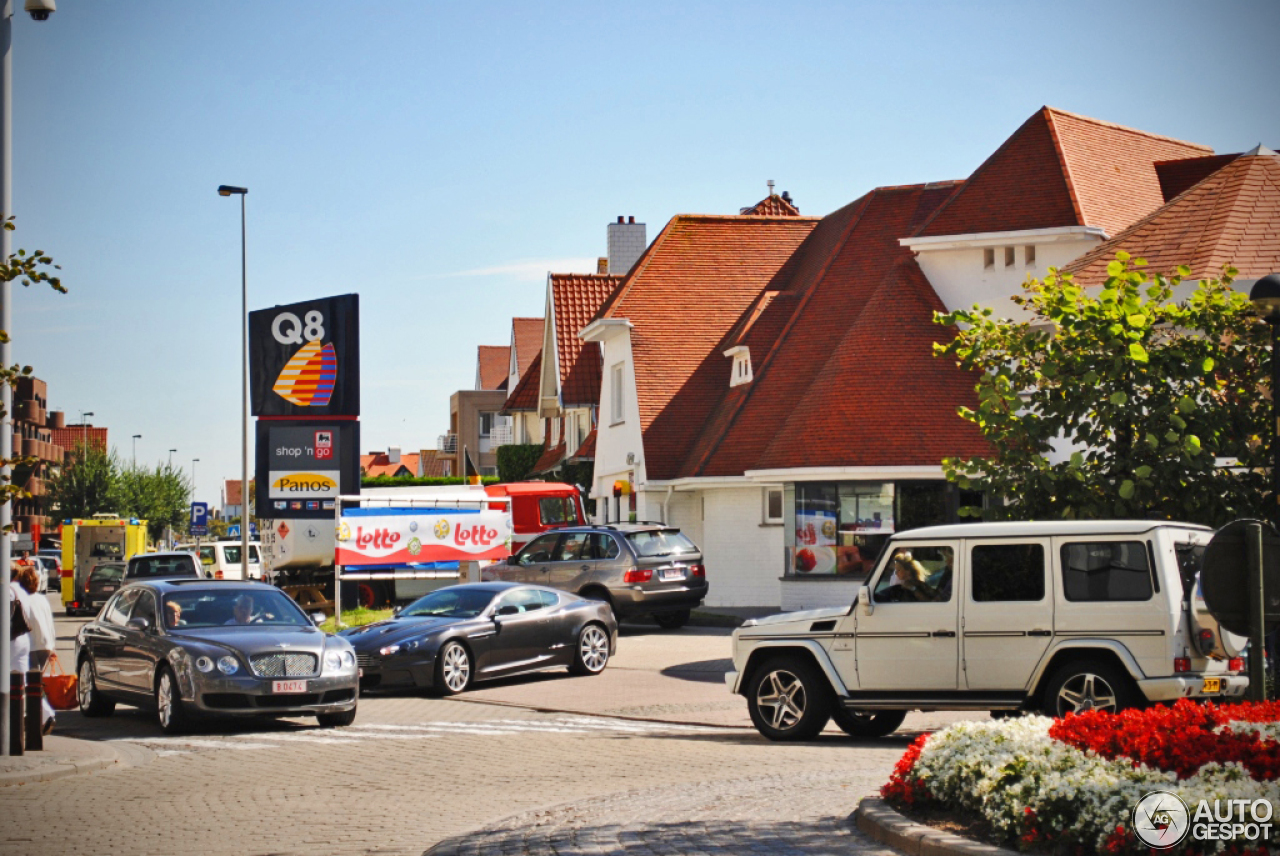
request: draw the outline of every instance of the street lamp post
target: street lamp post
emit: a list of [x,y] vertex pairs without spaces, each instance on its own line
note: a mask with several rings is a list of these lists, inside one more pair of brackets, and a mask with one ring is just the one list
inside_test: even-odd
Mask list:
[[177,452],[179,449],[169,449],[169,467],[172,468],[172,457],[173,453]]
[[[1272,273],[1257,280],[1250,291],[1249,298],[1270,328],[1271,338],[1271,397],[1272,401],[1271,478],[1272,495],[1266,517],[1280,529],[1280,273]],[[1250,588],[1256,587],[1256,601],[1251,609],[1255,631],[1250,634],[1250,696],[1256,700],[1266,700],[1265,690],[1255,690],[1255,686],[1265,687],[1265,678],[1261,638],[1265,630],[1265,580],[1260,572],[1255,582],[1250,582]],[[1273,635],[1273,657],[1280,656],[1274,649],[1275,639]]]
[[91,417],[95,415],[93,411],[81,411],[81,419],[84,454],[87,458],[88,450],[87,427],[88,429],[87,417]]
[[136,435],[132,435],[133,444],[132,453],[132,465],[136,470],[136,440],[141,438],[143,435],[138,434]]
[[247,324],[247,260],[246,237],[245,200],[248,188],[225,185],[221,185],[218,189],[219,195],[226,197],[238,195],[241,201],[242,287],[242,309],[240,315],[240,324],[242,336],[241,402],[242,408],[241,431],[242,435],[241,502],[241,556],[242,566],[247,569],[249,536],[248,499],[249,484],[248,473],[248,359]]

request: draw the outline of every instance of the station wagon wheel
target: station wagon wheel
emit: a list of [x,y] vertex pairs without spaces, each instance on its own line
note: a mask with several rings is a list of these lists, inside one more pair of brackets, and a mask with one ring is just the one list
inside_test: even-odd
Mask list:
[[184,732],[188,726],[188,717],[176,679],[171,671],[166,667],[160,672],[155,691],[157,718],[162,729],[168,734],[179,734]]
[[462,644],[451,640],[442,648],[438,656],[436,671],[436,687],[442,695],[452,695],[460,693],[467,689],[472,679],[472,666],[470,654]]
[[893,733],[905,720],[906,712],[898,710],[872,711],[848,709],[837,703],[832,712],[832,717],[836,724],[848,735],[859,738],[878,738]]
[[610,654],[609,636],[602,625],[592,623],[583,628],[578,637],[574,660],[569,670],[571,674],[585,676],[600,674],[606,667]]
[[816,737],[829,721],[831,690],[823,675],[810,663],[797,657],[775,657],[765,662],[752,676],[747,693],[749,712],[754,725],[767,738],[778,741],[807,740]]
[[103,717],[111,715],[115,708],[115,702],[103,696],[96,686],[95,677],[96,673],[92,658],[86,657],[82,661],[79,668],[77,689],[80,709],[83,715],[87,717]]
[[1061,717],[1071,713],[1083,713],[1096,710],[1113,713],[1136,705],[1136,692],[1129,677],[1109,663],[1074,662],[1061,667],[1049,682],[1044,695],[1044,714],[1054,717]]

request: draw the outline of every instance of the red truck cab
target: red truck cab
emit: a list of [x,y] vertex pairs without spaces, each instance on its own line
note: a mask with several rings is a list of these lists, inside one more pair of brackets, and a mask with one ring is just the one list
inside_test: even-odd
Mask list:
[[516,482],[500,484],[486,485],[485,490],[489,496],[502,496],[510,498],[513,531],[512,554],[516,552],[535,536],[550,529],[586,524],[586,518],[578,489],[573,485],[550,482]]

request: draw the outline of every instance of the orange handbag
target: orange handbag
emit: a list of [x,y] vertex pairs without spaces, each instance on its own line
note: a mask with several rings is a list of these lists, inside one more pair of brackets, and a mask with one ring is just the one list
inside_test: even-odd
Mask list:
[[78,677],[73,674],[64,674],[60,662],[56,654],[51,654],[45,665],[42,680],[45,695],[52,707],[57,710],[71,710],[78,707]]

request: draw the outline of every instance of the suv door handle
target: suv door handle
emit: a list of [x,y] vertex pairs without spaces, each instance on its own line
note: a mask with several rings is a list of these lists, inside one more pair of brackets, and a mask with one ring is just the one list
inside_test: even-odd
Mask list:
[[945,630],[935,630],[931,635],[934,637],[956,637],[956,631]]
[[1036,629],[1038,630],[1034,630],[1028,631],[1027,635],[1037,637],[1048,637],[1053,635],[1051,630]]
[[591,567],[589,564],[585,564],[581,566],[581,570],[584,572],[590,571]]

